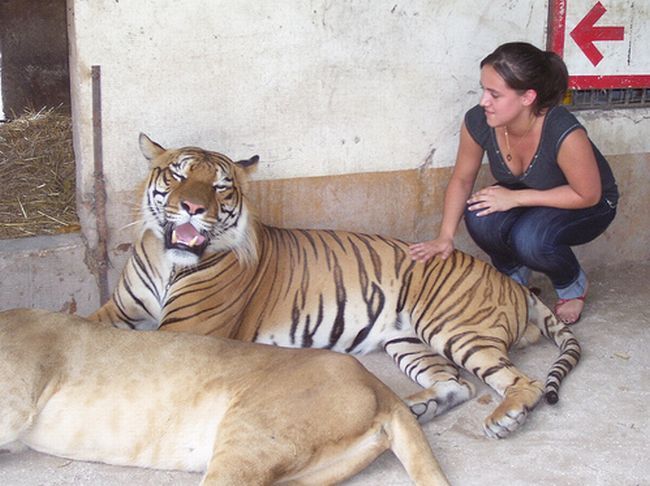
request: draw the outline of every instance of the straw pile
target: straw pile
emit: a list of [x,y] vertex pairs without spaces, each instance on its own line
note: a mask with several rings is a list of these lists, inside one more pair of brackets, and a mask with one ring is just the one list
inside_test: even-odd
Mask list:
[[0,213],[0,238],[13,238],[78,231],[79,227],[75,206],[75,164],[72,143],[71,118],[66,108],[58,107],[25,112],[22,116],[8,123],[0,124]]

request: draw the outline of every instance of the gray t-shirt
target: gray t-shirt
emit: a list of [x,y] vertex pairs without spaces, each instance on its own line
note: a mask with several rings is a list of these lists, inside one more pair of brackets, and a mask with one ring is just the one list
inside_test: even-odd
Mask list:
[[[546,115],[542,129],[541,138],[532,162],[523,174],[516,176],[509,169],[498,146],[495,130],[488,125],[484,111],[481,106],[477,105],[466,113],[465,124],[470,134],[477,143],[487,152],[491,173],[498,183],[512,189],[519,189],[528,188],[540,190],[544,190],[568,184],[567,180],[557,162],[557,157],[561,143],[569,133],[577,129],[585,129],[571,112],[561,105],[550,108]],[[602,186],[602,197],[612,205],[616,205],[619,196],[617,186],[610,165],[594,144],[590,140],[599,169]]]

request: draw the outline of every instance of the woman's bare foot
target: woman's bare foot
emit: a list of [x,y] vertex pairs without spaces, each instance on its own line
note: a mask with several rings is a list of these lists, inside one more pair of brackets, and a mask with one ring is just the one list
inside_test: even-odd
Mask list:
[[554,312],[560,321],[568,325],[575,324],[580,320],[582,311],[584,307],[585,295],[571,299],[559,299],[555,305]]

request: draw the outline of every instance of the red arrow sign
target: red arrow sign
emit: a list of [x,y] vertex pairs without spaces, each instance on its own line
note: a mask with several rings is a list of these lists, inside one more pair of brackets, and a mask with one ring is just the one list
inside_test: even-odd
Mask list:
[[617,41],[624,40],[624,27],[597,27],[594,25],[603,15],[607,10],[599,1],[576,26],[571,32],[570,35],[594,66],[597,66],[604,57],[594,44],[594,41]]

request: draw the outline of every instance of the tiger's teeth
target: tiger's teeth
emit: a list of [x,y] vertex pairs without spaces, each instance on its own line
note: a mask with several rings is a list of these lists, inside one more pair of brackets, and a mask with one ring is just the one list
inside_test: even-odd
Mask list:
[[192,247],[195,246],[198,240],[198,234],[196,237],[195,235],[191,241],[190,241],[188,246]]
[[171,236],[171,241],[173,245],[177,244],[178,240],[177,233],[176,235],[176,230],[173,230]]

